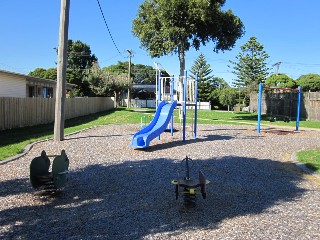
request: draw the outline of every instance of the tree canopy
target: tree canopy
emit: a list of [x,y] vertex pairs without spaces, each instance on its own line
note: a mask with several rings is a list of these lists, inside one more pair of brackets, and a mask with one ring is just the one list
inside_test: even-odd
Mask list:
[[233,83],[236,88],[245,88],[248,95],[252,91],[257,89],[259,83],[264,82],[268,74],[269,69],[267,66],[266,60],[270,57],[264,50],[264,46],[258,42],[256,37],[252,36],[244,45],[240,47],[241,51],[236,57],[236,61],[229,61],[234,66],[228,66],[233,68],[234,70],[232,71],[237,77]]
[[137,16],[133,21],[133,25],[132,30],[134,35],[140,39],[141,43],[141,47],[145,48],[149,53],[151,57],[158,57],[170,54],[177,54],[180,62],[180,75],[183,75],[185,68],[185,53],[192,47],[199,51],[200,45],[205,45],[210,42],[214,43],[213,51],[217,52],[220,50],[230,50],[235,44],[236,40],[242,36],[244,32],[244,27],[239,17],[235,16],[231,10],[222,10],[226,0],[145,0],[139,7]]
[[298,85],[302,87],[303,91],[320,91],[320,75],[318,74],[308,74],[300,76],[297,80]]
[[265,82],[265,86],[266,85],[270,87],[287,88],[294,88],[297,86],[296,81],[285,74],[273,74],[267,78]]
[[200,54],[198,58],[195,61],[190,71],[191,72],[190,76],[194,78],[197,74],[198,76],[198,97],[199,101],[209,101],[210,99],[211,93],[217,86],[217,84],[215,84],[214,79],[212,74],[213,70],[209,67],[212,67],[207,62],[203,54]]
[[[134,84],[155,84],[156,82],[156,76],[155,78],[156,71],[152,66],[141,64],[133,64],[132,62],[131,69],[131,75]],[[129,62],[127,60],[126,62],[118,61],[118,63],[116,64],[105,67],[102,68],[102,71],[107,72],[112,75],[123,74],[128,74],[129,69],[128,71]],[[168,76],[170,76],[165,72],[161,73]]]
[[98,61],[95,55],[91,53],[90,46],[84,43],[79,40],[75,41],[71,40],[68,40],[67,64],[67,82],[75,84],[78,86],[78,94],[81,96],[91,96],[92,94],[89,85],[87,81],[89,70],[93,65],[93,63]]

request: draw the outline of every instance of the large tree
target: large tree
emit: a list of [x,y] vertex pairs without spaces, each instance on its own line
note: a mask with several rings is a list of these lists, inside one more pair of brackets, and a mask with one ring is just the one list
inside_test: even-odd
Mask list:
[[236,61],[229,61],[234,66],[228,66],[233,68],[235,70],[231,71],[238,77],[234,80],[233,85],[237,88],[245,88],[247,95],[252,91],[257,89],[259,83],[264,82],[268,74],[269,69],[267,66],[266,60],[270,57],[264,50],[264,46],[258,42],[256,37],[252,36],[244,45],[240,47],[241,51],[236,57]]
[[[90,69],[93,65],[94,62],[97,62],[97,59],[94,54],[91,53],[90,46],[84,43],[79,40],[75,41],[71,40],[68,40],[67,65],[67,72],[66,79],[68,83],[72,83],[77,85],[77,90],[75,90],[76,94],[73,95],[79,95],[83,96],[84,95],[89,96],[94,95],[89,85],[88,78],[90,73]],[[29,75],[31,76],[43,78],[57,80],[57,68],[51,68],[47,69],[41,68],[36,68],[35,70],[30,72]]]
[[192,47],[199,51],[200,45],[205,45],[210,42],[214,43],[213,51],[217,52],[220,50],[230,50],[235,44],[236,40],[242,36],[244,32],[244,27],[240,19],[230,10],[222,10],[226,0],[145,0],[139,7],[137,16],[133,21],[133,34],[139,38],[141,42],[141,46],[147,50],[152,58],[170,54],[177,54],[180,62],[180,76],[184,75],[185,65],[185,54]]
[[78,85],[79,95],[84,96],[91,96],[92,94],[89,84],[87,80],[90,68],[91,68],[94,62],[98,60],[95,55],[91,53],[90,46],[84,43],[79,40],[75,41],[71,40],[68,40],[67,71],[67,82],[72,83]]
[[217,87],[218,83],[215,84],[214,79],[212,73],[213,72],[211,68],[210,64],[208,64],[203,54],[200,54],[198,58],[195,61],[190,71],[191,72],[190,76],[194,78],[198,75],[198,97],[199,101],[210,101],[210,96],[212,91]]

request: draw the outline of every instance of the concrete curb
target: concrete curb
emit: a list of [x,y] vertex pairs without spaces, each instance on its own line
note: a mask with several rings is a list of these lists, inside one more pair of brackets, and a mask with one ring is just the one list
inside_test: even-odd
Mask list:
[[297,160],[296,152],[295,152],[291,154],[291,159],[295,164],[295,165],[301,169],[305,172],[314,176],[320,179],[320,174],[319,174],[316,172],[307,167],[306,165],[302,163]]

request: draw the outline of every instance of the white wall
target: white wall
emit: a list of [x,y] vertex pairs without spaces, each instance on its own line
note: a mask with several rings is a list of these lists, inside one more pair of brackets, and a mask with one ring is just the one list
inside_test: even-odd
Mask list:
[[14,97],[25,98],[26,96],[26,79],[23,77],[13,75],[4,73],[0,73],[0,97]]

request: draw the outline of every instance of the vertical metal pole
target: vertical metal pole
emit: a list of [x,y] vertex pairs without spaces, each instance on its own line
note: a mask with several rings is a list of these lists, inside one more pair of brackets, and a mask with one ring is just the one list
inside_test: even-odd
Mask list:
[[186,139],[186,113],[187,109],[186,107],[187,103],[186,105],[187,99],[187,72],[185,69],[183,79],[183,141],[187,140]]
[[158,106],[159,104],[162,100],[162,94],[161,87],[162,81],[161,76],[161,72],[159,69],[158,76],[158,87],[157,85],[158,89]]
[[158,105],[158,70],[156,67],[156,73],[155,78],[156,76],[156,82],[155,86],[156,90],[156,109]]
[[299,129],[300,117],[301,101],[302,88],[300,85],[298,88],[298,98],[297,109],[296,124],[296,131],[300,130]]
[[[174,92],[174,75],[172,75],[170,82],[170,96],[171,104],[173,104],[174,98],[173,94]],[[174,112],[171,117],[170,123],[171,129],[171,136],[173,136],[173,131],[174,127],[173,129],[174,119]]]
[[132,51],[131,49],[127,49],[127,51],[129,54],[129,59],[128,74],[128,91],[127,96],[128,94],[127,104],[127,108],[130,108],[131,106],[131,89],[130,91],[131,83],[131,67],[132,63],[131,65],[132,59]]
[[258,102],[258,117],[257,132],[260,133],[261,117],[262,100],[262,95],[263,87],[262,83],[260,83],[259,86]]
[[196,74],[195,85],[195,109],[194,124],[194,139],[196,139],[197,135],[197,122],[198,108],[197,104],[198,100],[198,74]]
[[[162,100],[162,91],[161,87],[162,83],[161,75],[161,71],[159,69],[158,78],[158,102],[157,109],[159,105],[159,104]],[[158,140],[160,140],[160,134],[158,137]]]
[[58,48],[57,78],[55,109],[54,135],[54,141],[62,141],[64,138],[64,132],[65,110],[66,84],[67,55],[68,30],[69,22],[69,16],[70,0],[61,0],[60,15],[59,43]]

